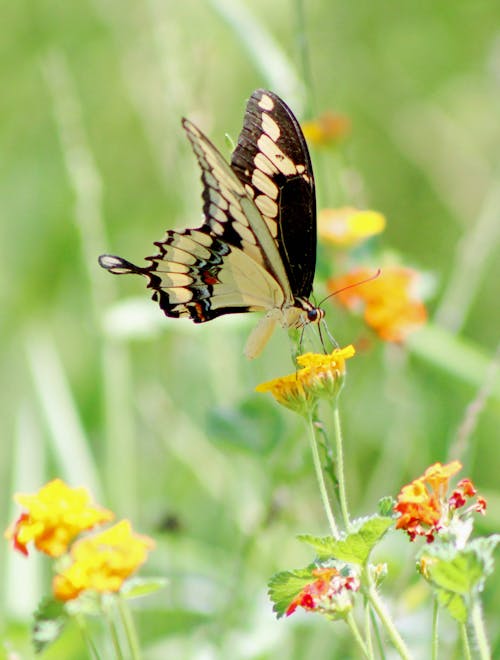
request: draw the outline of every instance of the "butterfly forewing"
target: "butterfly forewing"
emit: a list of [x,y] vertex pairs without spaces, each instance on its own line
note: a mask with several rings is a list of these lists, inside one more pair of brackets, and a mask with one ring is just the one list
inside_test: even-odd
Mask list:
[[306,142],[298,122],[288,106],[274,93],[257,89],[248,100],[243,127],[231,160],[231,166],[258,208],[276,241],[294,296],[309,298],[315,271],[316,249],[316,223],[315,190],[312,166]]

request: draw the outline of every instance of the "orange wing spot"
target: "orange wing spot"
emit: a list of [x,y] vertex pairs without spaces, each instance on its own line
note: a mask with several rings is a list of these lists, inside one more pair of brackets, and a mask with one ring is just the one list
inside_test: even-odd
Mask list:
[[220,283],[216,275],[215,275],[209,270],[204,270],[201,274],[202,279],[204,283],[208,285],[212,285]]

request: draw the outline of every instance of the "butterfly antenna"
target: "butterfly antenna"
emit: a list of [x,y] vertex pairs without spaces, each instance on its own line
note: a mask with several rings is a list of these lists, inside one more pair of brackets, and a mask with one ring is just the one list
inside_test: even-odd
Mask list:
[[346,286],[342,288],[335,291],[327,296],[320,302],[319,307],[328,299],[337,295],[342,292],[362,285],[374,280],[378,278],[382,272],[379,267],[374,275],[367,278]]

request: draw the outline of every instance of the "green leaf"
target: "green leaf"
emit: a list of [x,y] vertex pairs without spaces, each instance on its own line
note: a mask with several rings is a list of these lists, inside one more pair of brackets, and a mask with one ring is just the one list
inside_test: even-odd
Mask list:
[[65,610],[63,603],[48,596],[41,601],[34,615],[34,620],[32,632],[32,638],[35,651],[38,653],[42,651],[59,637],[68,621],[68,616]]
[[486,538],[479,538],[469,542],[465,548],[458,550],[451,546],[445,547],[433,547],[425,548],[419,557],[426,560],[423,574],[426,580],[434,586],[440,604],[445,607],[453,618],[462,623],[466,622],[469,605],[478,592],[482,590],[486,578],[493,570],[493,550],[500,541],[500,535],[493,535]]
[[305,569],[298,569],[290,571],[285,571],[275,574],[270,580],[268,585],[269,589],[268,593],[273,603],[273,611],[277,614],[277,618],[281,618],[292,601],[303,588],[310,582],[315,579],[311,571],[316,567],[314,564]]
[[156,578],[134,578],[125,582],[120,592],[126,599],[133,599],[149,595],[158,591],[166,587],[168,580],[158,577]]
[[309,535],[299,535],[299,540],[306,542],[314,548],[320,560],[332,558],[362,565],[366,563],[372,550],[376,544],[393,524],[393,519],[379,516],[374,516],[370,518],[358,521],[359,529],[356,531],[339,540],[332,537],[316,537]]
[[421,558],[431,559],[426,564],[425,576],[436,586],[452,592],[464,595],[471,594],[474,588],[481,589],[485,579],[493,570],[493,551],[500,540],[499,534],[488,537],[479,538],[469,542],[465,548],[458,550],[450,546],[433,547],[425,548],[421,554]]
[[462,624],[467,622],[468,614],[468,609],[465,601],[463,597],[454,593],[440,589],[439,588],[436,592],[439,604],[457,621]]

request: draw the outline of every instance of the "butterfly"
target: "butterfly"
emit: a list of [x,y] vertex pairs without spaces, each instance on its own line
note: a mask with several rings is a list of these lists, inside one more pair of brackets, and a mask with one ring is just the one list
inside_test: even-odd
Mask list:
[[301,327],[309,323],[318,323],[325,313],[309,301],[315,271],[316,253],[316,210],[314,177],[307,145],[298,121],[283,100],[273,92],[257,89],[247,103],[242,129],[229,164],[208,138],[189,120],[183,118],[182,123],[202,171],[204,223],[199,227],[177,231],[168,229],[163,240],[155,243],[160,252],[146,258],[150,265],[140,267],[120,257],[106,254],[99,256],[100,266],[115,274],[139,274],[149,279],[148,287],[154,291],[153,298],[168,317],[187,317],[199,324],[225,314],[258,311],[267,312],[250,336],[245,349],[246,357],[253,358],[260,353],[278,323],[285,328]]

